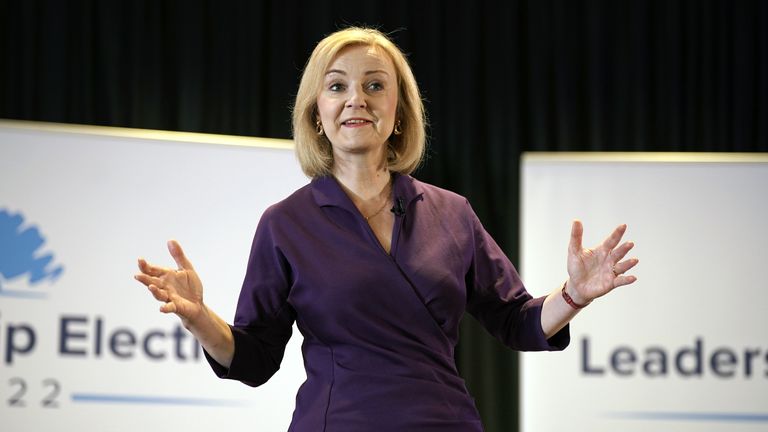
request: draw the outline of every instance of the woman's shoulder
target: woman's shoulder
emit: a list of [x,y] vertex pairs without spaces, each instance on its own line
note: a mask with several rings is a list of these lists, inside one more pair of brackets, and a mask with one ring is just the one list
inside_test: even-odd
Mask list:
[[445,206],[449,206],[453,208],[458,208],[463,210],[469,207],[467,198],[458,193],[442,187],[422,181],[410,176],[407,176],[408,181],[412,183],[413,189],[422,195],[424,200],[434,205]]
[[313,199],[310,184],[307,184],[296,190],[283,199],[267,207],[261,217],[262,221],[279,220],[291,219],[301,215],[307,211],[308,204],[312,203]]

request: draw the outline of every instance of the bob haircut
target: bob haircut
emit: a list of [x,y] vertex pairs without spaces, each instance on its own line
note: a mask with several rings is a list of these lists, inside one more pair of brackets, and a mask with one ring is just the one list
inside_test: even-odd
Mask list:
[[387,160],[388,169],[402,174],[410,174],[420,165],[425,152],[426,126],[426,118],[423,104],[415,78],[404,54],[387,36],[375,29],[355,27],[350,27],[331,34],[317,44],[304,69],[297,94],[293,111],[293,133],[297,157],[303,171],[308,177],[315,178],[332,174],[334,160],[331,144],[325,135],[317,135],[316,122],[318,113],[317,98],[322,89],[325,73],[340,51],[348,46],[361,45],[374,47],[386,53],[392,61],[397,75],[398,89],[398,102],[396,110],[396,121],[400,121],[401,134],[397,135],[391,134],[388,140],[389,144]]

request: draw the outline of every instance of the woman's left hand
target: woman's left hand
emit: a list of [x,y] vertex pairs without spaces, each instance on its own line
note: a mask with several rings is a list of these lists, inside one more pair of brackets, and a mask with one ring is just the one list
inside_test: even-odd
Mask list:
[[626,230],[627,225],[620,225],[598,246],[592,249],[582,248],[583,226],[579,220],[573,222],[568,254],[567,266],[569,275],[567,290],[574,301],[580,304],[586,304],[620,286],[631,284],[637,280],[635,276],[623,274],[639,263],[638,258],[633,258],[622,261],[628,252],[634,247],[634,243],[629,241],[619,244]]

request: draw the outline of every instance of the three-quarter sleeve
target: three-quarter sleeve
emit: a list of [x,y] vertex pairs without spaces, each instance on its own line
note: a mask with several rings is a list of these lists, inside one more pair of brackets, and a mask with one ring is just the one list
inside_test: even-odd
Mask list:
[[279,369],[287,343],[291,336],[295,312],[287,300],[291,284],[291,268],[279,246],[280,228],[275,222],[276,215],[273,208],[269,208],[262,216],[254,236],[245,277],[239,297],[234,322],[231,327],[234,338],[234,356],[228,369],[219,364],[206,353],[206,358],[218,377],[237,380],[251,386],[257,386],[263,384]]
[[486,231],[467,202],[469,224],[471,229],[472,253],[470,268],[466,275],[467,295],[467,311],[479,321],[487,331],[507,346],[517,350],[526,351],[563,350],[571,340],[568,325],[547,340],[541,325],[541,313],[545,297],[533,298],[526,290],[516,269],[491,236]]

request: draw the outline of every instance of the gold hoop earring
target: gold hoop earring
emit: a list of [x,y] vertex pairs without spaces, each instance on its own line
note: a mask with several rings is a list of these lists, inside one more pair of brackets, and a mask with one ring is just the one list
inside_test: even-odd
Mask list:
[[323,127],[321,122],[322,121],[318,120],[316,122],[316,132],[318,136],[322,136],[324,133]]
[[394,127],[393,132],[394,135],[401,135],[402,133],[401,125],[401,121],[399,120],[398,119]]

